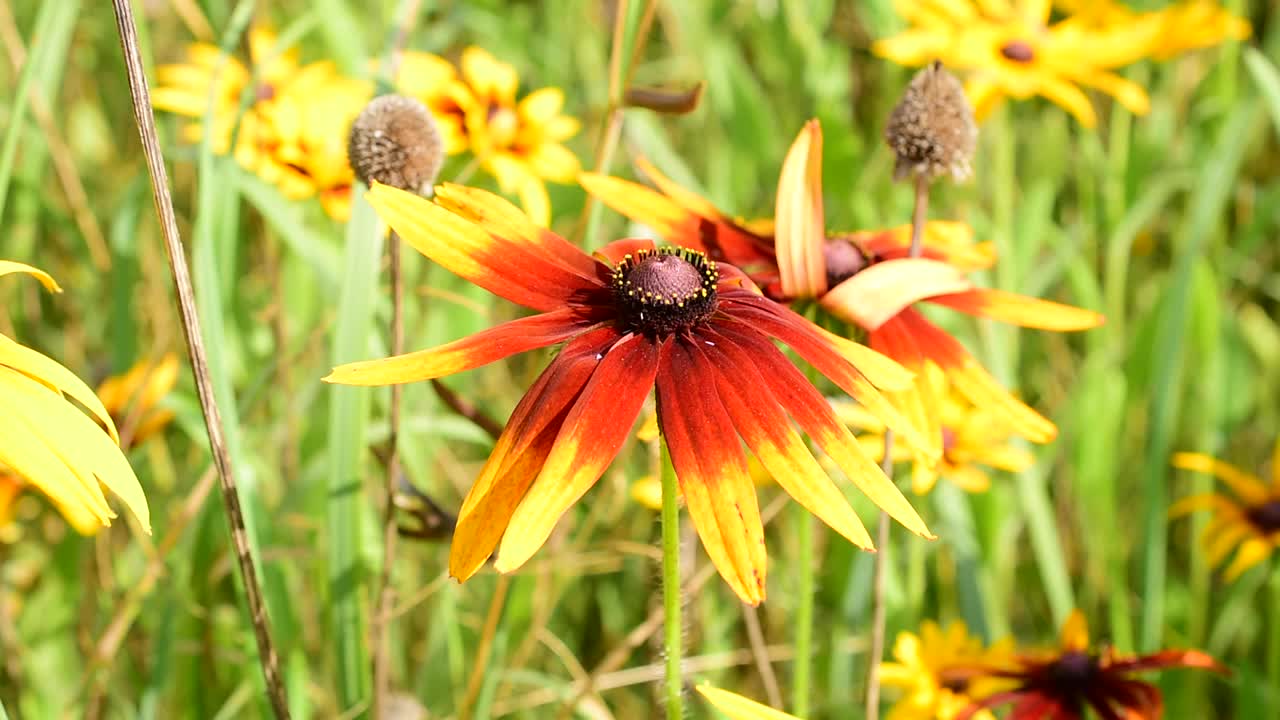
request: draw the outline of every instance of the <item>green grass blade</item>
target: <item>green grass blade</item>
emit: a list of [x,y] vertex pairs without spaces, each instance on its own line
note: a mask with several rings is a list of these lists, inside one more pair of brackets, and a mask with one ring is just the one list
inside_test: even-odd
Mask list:
[[[336,679],[340,706],[344,711],[368,700],[370,679],[365,621],[366,613],[365,570],[360,561],[363,536],[361,525],[365,510],[359,465],[364,451],[370,391],[364,388],[334,386],[329,389],[329,466],[327,512],[330,609],[338,675]],[[374,313],[374,298],[384,238],[373,210],[357,190],[347,237],[331,358],[334,365],[367,358]]]
[[25,118],[32,82],[38,75],[37,71],[43,64],[42,56],[50,44],[39,40],[47,37],[59,14],[58,9],[60,3],[44,3],[37,18],[34,35],[37,39],[19,76],[16,88],[10,96],[12,104],[7,117],[9,125],[4,134],[3,143],[0,147],[0,218],[3,215],[13,174],[15,157],[19,139],[25,127]]
[[1245,52],[1245,63],[1265,102],[1278,135],[1280,135],[1280,73],[1275,64],[1255,48],[1248,48]]

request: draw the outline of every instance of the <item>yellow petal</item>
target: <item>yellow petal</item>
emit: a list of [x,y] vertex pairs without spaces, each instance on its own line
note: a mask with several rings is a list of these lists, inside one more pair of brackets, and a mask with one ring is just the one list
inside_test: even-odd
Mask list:
[[[80,516],[87,514],[95,518],[98,525],[108,525],[114,515],[97,485],[84,483],[44,439],[39,435],[15,412],[0,413],[0,461],[46,495],[61,508],[75,508]],[[9,401],[10,395],[4,382],[0,379],[0,398]]]
[[1269,493],[1265,484],[1258,478],[1232,465],[1200,453],[1176,453],[1171,461],[1174,466],[1183,469],[1210,474],[1222,481],[1242,500],[1248,505],[1257,505],[1269,500]]
[[551,122],[560,112],[564,103],[564,93],[558,88],[549,87],[535,90],[520,101],[517,110],[518,114],[526,121],[540,125]]
[[0,260],[0,277],[12,273],[22,273],[29,274],[35,277],[51,292],[62,292],[61,288],[51,276],[40,269],[21,263],[13,261]]
[[742,696],[704,684],[697,686],[697,691],[717,709],[724,713],[733,720],[800,720],[796,717],[742,697]]
[[1241,544],[1233,561],[1225,572],[1225,579],[1232,582],[1246,571],[1260,563],[1268,557],[1275,548],[1271,541],[1260,538],[1253,538]]
[[1060,644],[1062,649],[1068,651],[1087,651],[1089,645],[1088,628],[1084,613],[1078,609],[1074,609],[1064,623],[1060,637]]
[[877,263],[857,273],[830,290],[820,301],[823,307],[839,317],[869,330],[876,330],[886,321],[914,303],[932,296],[966,291],[973,287],[957,268],[945,262],[924,258],[904,258]]
[[776,197],[776,248],[782,291],[787,298],[805,298],[818,297],[827,291],[826,268],[823,252],[825,238],[821,172],[822,144],[821,128],[817,120],[810,120],[795,139],[784,160]]
[[0,334],[0,366],[7,367],[30,377],[52,390],[68,395],[86,407],[106,428],[113,441],[119,443],[117,430],[107,409],[96,394],[71,371],[47,356],[14,341]]
[[481,101],[496,101],[502,105],[513,106],[518,83],[518,75],[512,65],[498,61],[487,51],[481,48],[473,46],[465,49],[461,59],[462,74]]

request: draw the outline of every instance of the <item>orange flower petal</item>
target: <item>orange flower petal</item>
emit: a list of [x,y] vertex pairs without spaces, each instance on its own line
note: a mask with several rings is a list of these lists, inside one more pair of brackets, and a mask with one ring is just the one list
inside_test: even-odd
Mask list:
[[714,379],[703,375],[705,368],[699,367],[691,350],[681,341],[674,341],[666,347],[666,359],[657,376],[657,393],[660,424],[690,516],[709,557],[727,583],[744,602],[756,606],[765,599],[766,558],[763,529],[754,488],[739,438],[734,432],[732,423],[716,394]]
[[653,240],[638,238],[614,241],[595,251],[594,255],[600,260],[612,266],[619,264],[629,255],[635,255],[642,251],[655,249]]
[[[847,500],[810,452],[796,432],[756,366],[749,362],[743,363],[738,354],[731,354],[719,344],[699,348],[699,378],[714,374],[721,399],[737,431],[760,462],[791,497],[855,545],[868,550],[874,547],[870,536]],[[740,391],[743,387],[755,388],[749,402]]]
[[596,321],[574,309],[562,309],[508,322],[438,347],[386,358],[349,363],[336,368],[322,381],[344,385],[375,386],[413,382],[442,377],[485,365],[516,354],[561,342],[581,332]]
[[761,334],[727,328],[720,331],[728,340],[720,348],[740,364],[754,364],[760,371],[761,378],[798,426],[826,453],[831,457],[854,485],[875,504],[911,531],[926,538],[934,538],[916,511],[878,465],[866,454],[850,432],[838,419],[824,397],[780,351]]
[[974,289],[966,292],[957,292],[928,298],[930,302],[943,305],[965,313],[1025,327],[1056,331],[1076,331],[1089,329],[1103,324],[1106,320],[1101,314],[1085,309],[993,289]]
[[834,315],[869,330],[876,330],[887,320],[919,300],[946,293],[956,293],[969,290],[973,287],[957,268],[944,262],[923,258],[907,258],[876,263],[840,283],[820,299],[820,304]]
[[629,335],[606,352],[569,413],[542,470],[515,511],[498,550],[495,565],[500,572],[509,572],[523,565],[546,540],[558,520],[598,479],[623,445],[654,382],[658,358],[658,347],[642,335]]
[[546,256],[539,248],[520,238],[505,237],[412,193],[376,183],[366,196],[382,218],[412,247],[452,272],[510,301],[537,310],[561,309],[575,294],[600,288],[599,280],[585,278]]
[[775,247],[783,294],[789,298],[817,298],[827,291],[826,265],[823,253],[825,238],[821,169],[822,151],[822,135],[818,120],[810,120],[799,134],[786,155],[781,171],[776,199]]

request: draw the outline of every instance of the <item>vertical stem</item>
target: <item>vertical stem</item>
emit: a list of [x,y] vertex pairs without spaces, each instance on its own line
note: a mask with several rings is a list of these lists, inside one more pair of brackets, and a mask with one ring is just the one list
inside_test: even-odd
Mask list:
[[918,173],[915,178],[915,189],[911,239],[909,249],[909,257],[915,258],[920,257],[923,251],[922,243],[924,230],[927,220],[929,197],[929,189],[930,177],[924,173]]
[[156,208],[179,301],[180,316],[213,458],[219,479],[239,571],[242,579],[267,693],[276,718],[290,718],[286,694],[280,674],[278,657],[270,632],[270,624],[254,559],[250,550],[240,498],[209,371],[192,285],[179,233],[158,138],[130,0],[113,0],[113,7],[125,62],[135,118],[148,165]]
[[[1266,671],[1268,681],[1265,686],[1272,689],[1273,693],[1280,689],[1280,623],[1274,619],[1280,616],[1280,562],[1276,562],[1273,567],[1269,584],[1271,611],[1270,631],[1268,635],[1266,662]],[[1272,701],[1276,700],[1273,694]]]
[[681,614],[681,602],[679,552],[679,522],[676,480],[664,437],[660,441],[663,456],[661,476],[662,498],[662,564],[665,650],[665,675],[667,714],[668,720],[680,720],[683,715],[682,647],[683,628]]
[[[382,717],[389,688],[388,647],[387,630],[395,600],[391,578],[397,539],[394,498],[399,477],[398,442],[402,385],[394,384],[391,388],[383,522],[383,563],[376,591],[376,602],[370,630],[373,653],[374,702],[375,716]],[[397,232],[391,231],[388,245],[392,311],[390,334],[391,356],[398,356],[404,353],[403,310],[403,282],[401,264],[401,240]]]
[[[868,660],[866,703],[865,716],[867,720],[878,720],[880,697],[879,666],[883,653],[885,638],[885,614],[884,591],[890,520],[888,514],[883,511],[879,515],[877,527],[876,548],[873,577],[872,617],[872,634]],[[892,479],[893,465],[892,457],[894,440],[892,431],[886,429],[884,436],[882,466],[884,473]]]
[[811,514],[803,506],[796,505],[798,557],[798,604],[796,612],[796,631],[792,697],[793,713],[799,717],[808,717],[809,711],[810,679],[811,675],[815,572],[813,554],[814,532]]

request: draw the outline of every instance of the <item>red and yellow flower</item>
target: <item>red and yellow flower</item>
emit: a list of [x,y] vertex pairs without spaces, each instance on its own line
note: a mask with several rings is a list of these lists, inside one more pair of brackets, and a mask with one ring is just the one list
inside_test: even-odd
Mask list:
[[1226,579],[1233,580],[1268,557],[1280,547],[1280,442],[1276,443],[1272,461],[1272,477],[1269,483],[1235,466],[1199,453],[1177,453],[1172,462],[1178,468],[1211,474],[1227,486],[1232,493],[1207,493],[1184,498],[1171,507],[1170,512],[1174,517],[1200,510],[1209,510],[1212,517],[1204,529],[1202,541],[1207,550],[1210,565],[1222,564],[1234,549],[1235,557],[1225,570]]
[[973,682],[993,679],[1015,682],[1017,687],[995,693],[983,698],[956,716],[956,720],[972,718],[984,709],[1012,703],[1007,720],[1084,720],[1086,705],[1103,718],[1155,719],[1161,717],[1163,704],[1159,689],[1150,683],[1133,678],[1133,673],[1173,667],[1182,667],[1227,672],[1210,655],[1196,650],[1165,650],[1142,656],[1121,654],[1108,647],[1098,651],[1090,648],[1087,625],[1082,612],[1075,610],[1062,627],[1060,650],[1016,655],[1010,668],[974,666],[951,674]]
[[[970,680],[962,675],[952,676],[957,669],[975,666],[998,668],[1008,667],[1013,655],[1013,642],[1007,638],[986,648],[980,638],[969,634],[963,622],[953,620],[944,631],[935,621],[927,620],[921,624],[919,633],[903,632],[898,634],[893,647],[894,661],[880,663],[880,681],[886,686],[900,689],[902,693],[888,715],[889,720],[954,720],[977,698],[981,698],[1008,687],[1008,682],[996,679]],[[989,711],[982,711],[975,716],[976,720],[995,720]]]
[[[923,257],[909,259],[905,233],[894,231],[829,235],[825,234],[821,182],[821,132],[815,120],[803,129],[785,160],[778,189],[776,229],[731,219],[704,200],[674,184],[645,162],[640,165],[662,192],[616,178],[585,173],[579,180],[590,193],[634,220],[648,224],[667,239],[742,268],[771,298],[784,302],[812,299],[831,315],[868,331],[870,347],[890,356],[917,374],[912,390],[895,398],[931,439],[931,456],[941,454],[942,435],[937,413],[939,390],[930,386],[927,366],[940,367],[951,385],[973,404],[998,414],[1014,432],[1032,441],[1047,442],[1057,435],[1054,424],[1007,392],[954,338],[925,318],[913,305],[923,302],[1021,326],[1063,331],[1087,329],[1101,324],[1103,317],[1091,311],[998,290],[975,287],[961,272],[985,260],[981,251],[956,252],[952,227],[930,223],[926,231]],[[933,242],[943,230],[951,230],[947,245]]]
[[537,348],[563,344],[562,349],[521,400],[461,508],[451,550],[450,574],[462,581],[474,574],[494,551],[497,571],[510,572],[522,566],[547,539],[558,520],[598,479],[625,443],[651,389],[657,388],[658,419],[692,520],[714,565],[742,600],[754,604],[764,600],[766,559],[757,500],[742,447],[743,442],[792,497],[856,545],[871,548],[871,538],[845,498],[814,457],[795,428],[807,434],[869,498],[914,533],[930,535],[917,513],[835,416],[825,399],[772,342],[778,339],[883,419],[909,443],[924,444],[917,429],[904,420],[876,388],[908,388],[912,378],[899,365],[867,348],[824,331],[757,293],[741,271],[687,248],[656,248],[650,240],[619,240],[592,256],[536,225],[506,201],[480,190],[444,185],[434,201],[376,184],[368,196],[377,213],[410,245],[459,276],[538,313],[433,349],[339,367],[325,380],[350,385],[385,385],[443,377]]

